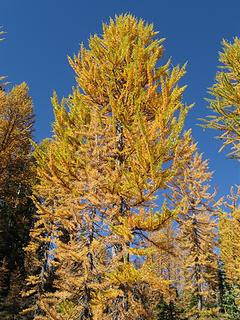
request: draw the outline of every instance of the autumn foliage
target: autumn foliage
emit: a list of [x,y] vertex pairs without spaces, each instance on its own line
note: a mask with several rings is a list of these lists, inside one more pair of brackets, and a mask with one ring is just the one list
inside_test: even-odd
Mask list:
[[[208,163],[199,152],[190,130],[184,131],[185,120],[191,106],[185,104],[183,95],[186,88],[183,84],[186,65],[173,66],[171,60],[165,58],[163,40],[151,25],[130,15],[119,15],[103,26],[103,34],[90,37],[88,46],[81,45],[79,53],[68,60],[76,75],[76,84],[67,98],[59,99],[55,92],[52,98],[54,112],[53,135],[38,144],[31,141],[33,120],[32,103],[26,84],[22,84],[9,91],[0,90],[0,283],[0,319],[63,320],[111,320],[238,319],[240,299],[239,212],[239,188],[233,188],[226,199],[219,198],[216,191],[211,188],[212,173],[208,171]],[[219,57],[225,68],[217,76],[211,91],[210,107],[216,114],[206,120],[206,126],[221,130],[221,138],[225,145],[232,145],[232,156],[239,159],[239,112],[238,85],[240,68],[240,54],[239,39],[235,38],[233,45],[224,41],[224,51]]]
[[27,246],[29,230],[32,225],[34,207],[30,198],[34,178],[34,167],[31,154],[31,146],[30,141],[33,123],[32,104],[31,98],[29,97],[27,85],[24,83],[13,88],[10,92],[0,91],[0,192],[0,263],[0,313],[1,319],[5,319],[5,310],[15,313],[20,308],[21,292],[26,275],[23,246]]

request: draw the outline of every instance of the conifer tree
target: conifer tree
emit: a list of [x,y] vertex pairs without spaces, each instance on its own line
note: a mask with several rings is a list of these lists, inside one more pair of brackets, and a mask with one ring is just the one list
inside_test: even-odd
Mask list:
[[237,187],[236,193],[233,186],[229,195],[228,196],[228,201],[225,202],[226,211],[221,213],[219,222],[220,244],[221,258],[223,262],[224,270],[226,278],[227,287],[227,291],[224,296],[224,305],[225,309],[230,315],[230,319],[236,318],[240,316],[240,245],[239,241],[240,223],[240,205],[239,201],[240,197],[240,187]]
[[[178,82],[185,73],[185,67],[171,67],[170,61],[161,65],[163,52],[162,39],[158,40],[152,26],[129,15],[123,15],[103,25],[103,35],[90,37],[88,50],[82,45],[79,55],[69,61],[76,74],[77,85],[69,97],[59,102],[55,94],[52,100],[55,114],[54,136],[36,149],[35,155],[38,166],[37,175],[39,182],[35,188],[35,201],[38,208],[36,223],[31,233],[32,241],[26,250],[32,258],[35,252],[39,253],[32,259],[33,274],[28,277],[29,291],[25,293],[33,297],[34,305],[25,311],[32,311],[34,319],[93,320],[153,319],[152,307],[143,298],[143,292],[151,292],[153,304],[156,296],[168,294],[169,281],[158,276],[152,256],[159,248],[159,242],[152,241],[153,235],[164,227],[175,213],[165,205],[161,206],[157,205],[157,191],[167,188],[168,184],[179,172],[189,160],[195,147],[191,142],[190,131],[182,134],[183,125],[189,107],[183,104],[182,97],[185,87],[178,86]],[[54,272],[54,280],[51,290],[46,289],[46,282],[50,272]]]
[[240,284],[240,270],[239,266],[240,260],[240,245],[238,240],[239,236],[240,226],[240,210],[239,206],[240,190],[239,186],[235,195],[234,188],[231,188],[230,196],[228,194],[228,202],[225,202],[226,208],[228,212],[220,216],[220,224],[219,222],[220,232],[221,255],[224,263],[226,275],[227,279],[233,283]]
[[161,249],[156,253],[155,258],[157,263],[156,266],[159,276],[171,282],[169,289],[168,295],[160,298],[160,302],[157,306],[156,312],[158,320],[175,320],[182,319],[183,311],[183,306],[179,300],[180,295],[181,291],[181,284],[180,286],[183,265],[180,256],[181,249],[179,245],[178,238],[178,232],[177,228],[176,221],[171,221],[154,237],[161,241]]
[[[210,93],[213,97],[210,101],[210,108],[214,111],[215,115],[210,115],[208,120],[203,120],[207,123],[203,126],[220,130],[221,134],[219,137],[223,142],[223,147],[230,145],[232,148],[231,156],[238,159],[240,158],[240,102],[239,97],[240,83],[240,40],[237,36],[232,43],[223,40],[223,52],[220,53],[221,71],[216,74],[216,82],[211,89]],[[224,280],[225,286],[220,300],[220,307],[227,315],[229,319],[236,319],[240,317],[239,304],[239,283],[238,279],[239,261],[239,240],[238,242],[239,228],[238,218],[239,212],[239,187],[237,187],[237,191],[234,195],[234,188],[231,189],[231,193],[228,197],[229,202],[226,202],[226,211],[220,215],[219,224],[220,244],[221,258],[222,264],[220,273],[224,274]],[[220,213],[223,208],[219,208]]]
[[33,204],[30,198],[33,179],[33,170],[31,154],[31,146],[30,142],[33,122],[32,103],[28,93],[28,89],[25,83],[13,88],[10,92],[0,91],[0,270],[0,319],[13,319],[13,315],[17,313],[21,305],[20,293],[23,287],[23,282],[26,276],[23,247],[27,245],[29,230],[32,222]]
[[218,301],[218,278],[217,257],[215,250],[217,245],[216,214],[217,209],[220,204],[221,200],[214,202],[214,194],[209,193],[209,182],[212,174],[208,170],[208,165],[207,161],[203,161],[201,155],[196,154],[191,161],[186,166],[182,176],[178,177],[171,185],[172,192],[171,197],[173,204],[178,210],[179,214],[177,220],[178,239],[179,279],[177,286],[179,298],[177,302],[180,306],[184,306],[184,314],[181,316],[185,319],[217,319],[218,311],[217,305]]
[[220,130],[221,134],[219,137],[223,142],[223,147],[227,145],[231,145],[232,149],[231,155],[237,158],[240,158],[240,100],[239,96],[240,92],[240,39],[236,37],[232,44],[224,40],[223,43],[223,51],[220,55],[219,61],[222,63],[221,70],[216,76],[216,82],[210,90],[210,93],[214,98],[209,100],[210,104],[209,106],[215,114],[210,116],[205,121],[207,125],[204,126],[215,129]]

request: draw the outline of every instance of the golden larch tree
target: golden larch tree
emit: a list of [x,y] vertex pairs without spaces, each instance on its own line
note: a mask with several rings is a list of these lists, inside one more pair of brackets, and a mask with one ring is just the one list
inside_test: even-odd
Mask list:
[[227,197],[228,198],[225,203],[225,207],[222,211],[219,221],[220,245],[221,258],[223,262],[224,270],[226,277],[226,281],[230,289],[234,291],[237,299],[235,302],[239,308],[240,304],[240,243],[239,239],[240,225],[240,189],[239,185],[236,189],[232,187],[230,193]]
[[222,64],[219,71],[216,76],[216,81],[210,90],[210,94],[214,97],[209,100],[209,108],[215,113],[205,120],[206,124],[205,126],[211,128],[219,130],[220,134],[219,138],[223,141],[223,146],[230,145],[232,149],[231,155],[237,158],[240,158],[240,39],[236,37],[232,43],[223,40],[223,51],[220,55],[219,60]]
[[[185,72],[185,66],[171,67],[170,61],[161,65],[163,53],[163,39],[158,40],[152,26],[129,15],[120,15],[103,26],[103,35],[90,37],[88,50],[82,45],[79,54],[69,61],[76,74],[77,85],[70,96],[59,102],[55,94],[52,100],[55,114],[54,136],[37,148],[35,155],[38,166],[37,175],[39,182],[35,188],[35,201],[38,208],[35,225],[32,231],[32,241],[26,250],[31,257],[37,252],[32,262],[34,273],[27,278],[29,289],[27,294],[33,297],[33,306],[26,311],[32,311],[35,319],[60,319],[64,320],[89,319],[117,320],[130,319],[153,319],[152,308],[141,300],[141,290],[151,290],[152,295],[168,295],[169,280],[159,277],[152,256],[159,248],[158,244],[152,241],[151,235],[164,227],[174,214],[166,205],[160,206],[157,201],[157,192],[164,189],[191,157],[194,147],[191,141],[190,132],[182,133],[185,118],[189,108],[181,101],[185,87],[178,84]],[[50,290],[45,287],[51,272],[55,277]]]
[[209,183],[212,175],[208,170],[208,162],[202,160],[202,156],[196,153],[191,161],[187,163],[182,175],[176,178],[171,185],[172,193],[170,193],[172,203],[178,210],[178,216],[176,220],[178,233],[177,237],[178,243],[179,275],[177,285],[178,295],[179,297],[177,303],[184,307],[184,312],[183,317],[190,319],[215,319],[218,314],[218,310],[217,306],[218,300],[218,264],[217,266],[218,258],[216,253],[217,243],[217,226],[216,221],[218,210],[221,200],[215,201],[215,193],[210,194],[209,187]]
[[10,92],[5,92],[4,89],[0,89],[0,270],[0,315],[1,319],[13,319],[13,315],[16,314],[21,306],[21,300],[20,293],[23,287],[23,283],[26,276],[23,247],[27,245],[32,219],[33,210],[34,206],[30,198],[33,181],[33,163],[31,153],[31,145],[30,141],[32,132],[33,119],[32,102],[28,92],[27,84],[23,83],[15,87]]

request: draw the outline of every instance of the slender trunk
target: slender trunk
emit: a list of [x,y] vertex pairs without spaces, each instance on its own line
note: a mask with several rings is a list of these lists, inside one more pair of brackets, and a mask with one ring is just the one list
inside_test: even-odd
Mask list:
[[[199,263],[199,259],[198,256],[196,256],[195,261],[195,270],[194,270],[196,282],[196,290],[197,306],[198,310],[202,310],[203,309],[203,305],[202,288],[200,283],[201,275],[201,267]],[[197,220],[195,216],[193,216],[193,239],[195,247],[197,252],[199,252],[200,248],[200,244],[198,231],[197,228]]]
[[[124,161],[124,156],[122,153],[124,149],[124,140],[123,127],[120,121],[118,120],[116,125],[117,145],[118,156],[117,157],[117,170],[121,171]],[[119,288],[124,292],[124,296],[121,298],[117,298],[118,302],[122,301],[123,305],[123,309],[127,312],[129,309],[129,305],[128,290],[125,285],[123,285]],[[124,216],[124,215],[128,209],[125,199],[121,196],[120,197],[120,203],[119,212],[120,216]],[[114,254],[121,253],[119,252],[123,251],[123,246],[120,244],[116,244],[114,250]],[[129,256],[128,254],[122,258],[122,262],[129,262]],[[114,316],[113,320],[118,320],[120,316],[118,312],[117,312],[115,318]]]
[[91,320],[93,319],[93,315],[92,314],[90,305],[91,301],[91,289],[85,283],[84,290],[84,304],[83,317],[80,317],[80,320]]
[[198,256],[195,260],[196,264],[195,265],[195,276],[197,285],[196,286],[197,295],[196,293],[197,301],[197,305],[199,310],[202,310],[203,308],[203,304],[202,291],[201,284],[199,282],[201,278],[201,269],[199,264],[198,263]]
[[[88,263],[89,266],[88,269],[91,277],[94,267],[94,260],[93,255],[90,251],[90,248],[92,243],[94,239],[94,224],[93,224],[95,217],[96,213],[96,209],[94,208],[93,208],[90,213],[90,220],[87,224],[87,228],[88,236],[87,241],[88,239],[87,246],[89,249],[89,251],[87,255]],[[90,289],[86,280],[84,288],[84,304],[83,317],[79,318],[82,320],[92,320],[93,318],[92,310],[91,305],[91,298],[92,292],[91,287]]]
[[224,294],[226,293],[226,289],[225,276],[223,267],[223,263],[220,261],[218,261],[218,292],[219,290],[218,299],[218,304],[220,307],[219,311],[222,313],[226,312],[225,311],[224,306]]

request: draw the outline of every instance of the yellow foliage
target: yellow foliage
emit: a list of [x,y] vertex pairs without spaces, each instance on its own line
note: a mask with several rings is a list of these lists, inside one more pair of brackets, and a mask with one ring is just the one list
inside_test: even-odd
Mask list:
[[[61,292],[69,292],[68,300],[78,307],[83,319],[135,319],[139,316],[150,317],[160,293],[164,295],[168,292],[169,282],[156,275],[156,267],[153,262],[152,256],[162,240],[154,243],[151,239],[153,233],[161,230],[176,214],[175,210],[170,210],[165,203],[157,208],[157,192],[168,187],[168,183],[180,174],[186,162],[190,160],[195,147],[191,140],[190,131],[182,134],[185,118],[190,107],[181,102],[185,86],[181,87],[177,84],[185,72],[185,66],[171,67],[170,61],[161,64],[163,52],[163,39],[154,38],[157,34],[150,25],[129,15],[120,15],[103,26],[103,36],[93,35],[89,40],[89,48],[81,46],[79,54],[69,59],[70,64],[75,72],[77,84],[70,96],[59,102],[55,93],[52,99],[55,117],[53,137],[36,148],[37,174],[39,181],[35,188],[35,197],[38,209],[37,220],[32,235],[32,242],[27,250],[34,248],[33,242],[56,259],[55,279],[54,284],[56,291],[53,295],[57,301],[61,301]],[[59,316],[59,312],[55,309],[56,315],[50,315],[51,305],[48,297],[43,304],[39,304],[41,309],[50,317]],[[149,306],[143,306],[140,297],[145,295],[149,301]],[[44,262],[38,261],[46,277],[47,273]],[[137,255],[142,259],[142,263],[133,262]],[[52,242],[55,246],[51,252],[49,248]]]

